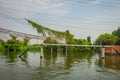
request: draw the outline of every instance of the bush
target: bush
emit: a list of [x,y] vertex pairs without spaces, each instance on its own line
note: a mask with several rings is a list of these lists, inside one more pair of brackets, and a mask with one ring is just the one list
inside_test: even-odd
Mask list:
[[2,42],[2,46],[8,51],[20,51],[23,45],[23,43],[21,41],[17,40],[17,37],[12,35],[10,35],[12,39],[7,40],[6,42]]

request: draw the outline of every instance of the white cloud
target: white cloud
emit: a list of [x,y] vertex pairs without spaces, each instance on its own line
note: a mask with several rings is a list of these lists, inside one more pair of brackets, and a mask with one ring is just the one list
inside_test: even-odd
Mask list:
[[90,3],[91,4],[99,4],[103,1],[105,0],[91,0]]
[[[48,16],[52,15],[54,18],[54,15],[58,15],[61,16],[65,15],[68,11],[69,7],[69,3],[70,5],[72,1],[75,1],[73,0],[0,0],[0,23],[1,23],[0,27],[4,28],[9,29],[17,30],[23,32],[29,31],[29,28],[24,19],[25,18],[31,19],[33,20],[39,16],[39,15],[42,16]],[[30,31],[32,32],[31,29]]]
[[66,0],[35,0],[35,4],[38,4],[36,5],[38,9],[39,10],[43,13],[53,15],[62,15],[68,12],[68,8],[70,3],[70,0],[69,2]]
[[75,0],[68,0],[70,1],[66,0],[11,0],[13,1],[9,0],[1,0],[0,7],[1,11],[0,9],[0,13],[4,14],[5,16],[14,17],[23,18],[31,16],[37,14],[56,15],[63,15],[67,13],[68,11],[69,4],[73,1]]

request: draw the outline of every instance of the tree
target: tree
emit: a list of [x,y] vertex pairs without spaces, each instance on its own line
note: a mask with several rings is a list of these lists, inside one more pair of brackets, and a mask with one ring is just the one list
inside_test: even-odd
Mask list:
[[16,40],[18,38],[15,36],[10,34],[10,36],[12,39],[10,40]]
[[117,40],[117,36],[116,36],[112,34],[104,33],[106,34],[102,34],[96,39],[95,44],[104,45],[114,45],[115,44]]
[[120,27],[118,27],[118,29],[113,31],[112,34],[116,36],[118,36],[118,38],[116,42],[117,45],[120,45]]
[[0,39],[0,43],[4,42],[4,40]]
[[112,34],[116,35],[116,36],[120,37],[120,27],[118,27],[118,29],[113,31]]
[[75,36],[71,34],[69,30],[66,30],[66,44],[73,44],[74,42],[74,38],[73,37]]
[[24,45],[28,45],[28,43],[30,40],[30,38],[29,37],[25,37],[24,40]]
[[7,41],[2,43],[3,46],[6,50],[11,51],[20,51],[21,50],[21,46],[23,43],[19,40],[17,40],[17,37],[13,35],[10,35],[11,39],[7,40]]
[[84,39],[74,39],[75,44],[74,42],[74,44],[83,45],[89,45],[90,43]]

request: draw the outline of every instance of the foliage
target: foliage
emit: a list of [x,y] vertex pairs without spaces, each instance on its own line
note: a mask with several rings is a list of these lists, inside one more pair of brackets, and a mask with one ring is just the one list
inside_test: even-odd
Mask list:
[[120,37],[120,27],[118,27],[118,29],[113,31],[112,34],[116,35],[116,36]]
[[26,19],[30,25],[31,24],[34,28],[36,28],[38,33],[42,33],[44,37],[45,36],[46,38],[46,35],[53,36],[53,35],[57,37],[57,38],[61,38],[65,37],[65,32],[58,31],[51,29],[48,28],[36,23],[37,22],[34,22],[30,20]]
[[112,34],[116,36],[118,36],[118,38],[116,42],[117,45],[120,45],[120,27],[118,27],[118,29],[113,31]]
[[96,39],[95,44],[104,45],[114,45],[115,44],[117,40],[117,36],[116,36],[112,34],[104,33],[106,34],[102,34]]
[[66,39],[66,44],[72,44],[74,42],[73,39],[74,35],[70,34],[69,30],[66,30],[66,32],[57,31],[52,29],[50,29],[46,27],[44,27],[39,24],[37,24],[37,23],[30,20],[25,19],[29,22],[27,23],[29,23],[35,28],[36,28],[38,33],[42,33],[45,38],[47,34],[49,37],[54,37],[58,39]]
[[74,42],[74,44],[86,45],[90,45],[91,44],[84,39],[74,39],[75,44]]
[[[74,44],[79,45],[91,45],[91,43],[86,41],[85,39],[74,39]],[[90,51],[92,49],[88,47],[76,47],[75,49],[79,51]]]
[[34,52],[39,51],[40,51],[41,46],[32,46],[30,49],[30,51]]
[[[44,43],[51,44],[57,44],[60,42],[56,40],[59,40],[57,39],[61,40],[65,39],[66,40],[66,44],[77,44],[86,45],[84,44],[88,45],[91,43],[86,41],[87,40],[81,39],[76,40],[78,39],[74,39],[74,35],[71,34],[69,30],[67,30],[64,32],[53,30],[46,27],[42,26],[39,24],[37,24],[37,23],[30,20],[25,19],[29,22],[27,23],[31,24],[35,29],[36,27],[36,29],[38,33],[42,33],[45,38],[47,34],[47,37],[44,41]],[[69,49],[78,49],[76,47],[72,47]],[[53,47],[54,49],[58,47]],[[63,48],[65,48],[64,46]],[[86,47],[85,49],[87,49]],[[55,39],[52,39],[53,38]]]
[[25,37],[24,40],[24,45],[28,45],[28,43],[30,39],[29,37]]
[[4,40],[0,39],[0,43],[4,42]]
[[16,40],[18,38],[16,36],[12,35],[9,36],[13,39],[11,40]]
[[17,37],[13,35],[11,35],[9,36],[13,39],[6,40],[8,41],[2,43],[3,46],[6,50],[11,51],[20,51],[21,49],[22,42],[18,40],[17,41]]
[[73,44],[74,42],[74,35],[70,34],[70,31],[68,30],[66,30],[66,44]]
[[0,42],[0,52],[5,51],[5,49]]

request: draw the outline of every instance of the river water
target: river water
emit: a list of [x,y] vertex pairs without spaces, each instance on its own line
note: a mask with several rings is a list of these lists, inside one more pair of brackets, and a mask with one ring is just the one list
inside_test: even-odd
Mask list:
[[40,53],[39,51],[37,52],[27,52],[22,58],[18,58],[19,53],[0,53],[0,80],[120,80],[120,56],[108,56],[104,58],[106,59],[102,59],[100,53],[94,52],[71,52],[67,53],[59,52],[55,53],[45,52],[44,53],[42,58],[40,58]]

